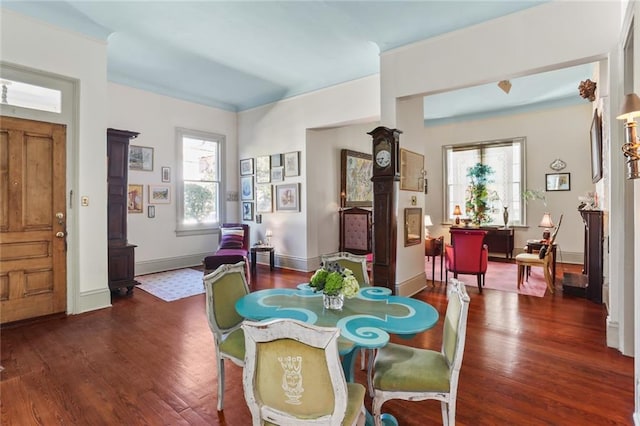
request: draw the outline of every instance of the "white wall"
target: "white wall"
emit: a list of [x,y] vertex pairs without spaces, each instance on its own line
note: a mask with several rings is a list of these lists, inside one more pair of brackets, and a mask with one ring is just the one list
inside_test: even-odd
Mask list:
[[568,165],[562,172],[570,173],[571,191],[545,192],[547,207],[539,200],[527,202],[528,227],[517,228],[515,234],[515,245],[517,249],[525,246],[527,239],[540,239],[543,231],[537,226],[545,211],[549,211],[556,224],[560,214],[565,214],[558,237],[562,258],[558,260],[582,263],[584,225],[577,209],[578,197],[593,189],[591,179],[589,131],[592,117],[592,104],[586,101],[579,105],[559,107],[538,111],[429,127],[422,127],[419,136],[423,143],[429,182],[429,191],[425,201],[425,212],[430,214],[434,225],[431,229],[432,235],[443,235],[448,239],[448,228],[442,225],[449,220],[444,217],[443,198],[443,174],[442,145],[459,144],[519,137],[526,137],[526,188],[545,190],[545,173],[555,173],[549,166],[554,159],[560,158]]
[[[226,135],[225,153],[226,191],[238,191],[239,174],[236,129],[236,114],[215,108],[184,101],[109,82],[108,87],[108,127],[139,132],[139,136],[131,144],[154,148],[154,160],[153,171],[129,171],[129,184],[144,184],[144,213],[128,215],[128,241],[136,246],[136,275],[179,267],[201,264],[203,254],[214,252],[217,248],[218,235],[175,236],[177,214],[176,197],[176,127]],[[149,185],[166,184],[161,181],[161,169],[164,165],[171,167],[171,204],[155,204],[156,218],[147,218],[148,195]],[[227,201],[225,221],[234,222],[240,220],[239,201]]]
[[309,192],[309,176],[316,176],[318,170],[328,175],[339,176],[339,162],[336,168],[327,168],[326,163],[319,158],[309,156],[307,149],[307,130],[325,127],[346,125],[352,123],[373,122],[379,115],[379,76],[371,76],[244,112],[238,114],[238,135],[240,159],[293,151],[300,151],[301,176],[286,178],[284,183],[301,183],[301,213],[264,213],[262,224],[252,224],[252,242],[262,238],[267,227],[273,231],[272,241],[276,248],[276,262],[282,266],[307,271],[315,268],[315,261],[309,262],[309,247],[318,247],[318,242],[315,231],[311,231],[317,224],[316,208],[325,211],[327,203],[335,202],[335,198],[328,201]]
[[111,305],[107,282],[106,167],[106,74],[107,68],[106,43],[70,32],[2,8],[0,15],[2,60],[8,63],[59,75],[77,81],[79,90],[79,111],[76,126],[76,140],[67,142],[67,167],[73,170],[73,176],[67,180],[67,191],[73,190],[72,206],[79,206],[79,195],[90,196],[90,205],[86,207],[76,207],[67,211],[67,217],[74,219],[68,223],[68,301],[68,313],[78,313]]
[[311,163],[308,168],[307,181],[307,189],[314,199],[315,208],[309,210],[308,222],[313,225],[308,228],[308,242],[315,241],[307,246],[307,256],[311,262],[316,258],[318,263],[311,268],[319,267],[319,255],[339,251],[339,218],[341,174],[341,151],[344,149],[371,154],[372,150],[372,143],[371,136],[366,133],[377,127],[378,122],[363,124],[356,124],[349,126],[323,130],[308,130],[307,135],[306,151]]

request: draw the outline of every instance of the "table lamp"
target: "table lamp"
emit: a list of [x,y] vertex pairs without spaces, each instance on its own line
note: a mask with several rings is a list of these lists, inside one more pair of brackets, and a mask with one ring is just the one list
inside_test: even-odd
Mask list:
[[460,216],[462,213],[459,205],[455,205],[453,213],[454,216],[456,216],[455,222],[457,226],[458,225],[460,224]]
[[429,238],[430,237],[428,227],[432,226],[433,224],[431,220],[430,215],[424,215],[424,219],[425,235],[425,239]]
[[551,234],[550,232],[550,228],[554,227],[554,225],[551,218],[550,213],[546,212],[545,212],[539,225],[539,227],[541,227],[545,228],[543,232],[543,240],[547,240],[549,239]]
[[266,241],[267,246],[271,246],[271,239],[272,235],[273,235],[271,230],[269,229],[267,229],[265,233]]

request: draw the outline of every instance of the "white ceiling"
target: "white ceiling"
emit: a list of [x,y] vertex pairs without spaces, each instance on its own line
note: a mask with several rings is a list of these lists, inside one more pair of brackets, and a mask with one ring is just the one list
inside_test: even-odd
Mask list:
[[[108,77],[110,81],[232,111],[240,111],[318,89],[378,73],[380,52],[540,5],[548,0],[395,1],[156,1],[24,1],[2,0],[1,6],[93,37],[108,40]],[[592,64],[513,80],[513,86],[508,96],[493,84],[436,95],[425,100],[425,119],[427,123],[450,119],[458,115],[473,116],[573,98],[575,103],[578,83],[592,75]]]

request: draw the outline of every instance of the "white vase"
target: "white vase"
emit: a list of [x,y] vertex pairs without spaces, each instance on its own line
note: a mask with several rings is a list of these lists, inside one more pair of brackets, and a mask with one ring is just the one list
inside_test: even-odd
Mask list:
[[341,293],[337,295],[328,295],[323,293],[323,305],[325,309],[337,310],[341,310],[343,308],[344,300],[344,295]]

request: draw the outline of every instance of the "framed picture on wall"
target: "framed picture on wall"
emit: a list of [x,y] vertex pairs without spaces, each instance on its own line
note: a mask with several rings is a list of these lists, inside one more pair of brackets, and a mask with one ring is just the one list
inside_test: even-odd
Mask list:
[[553,173],[545,175],[546,183],[545,187],[546,191],[570,191],[570,173]]
[[139,184],[128,184],[128,198],[127,207],[128,213],[143,213],[143,185]]
[[254,199],[254,185],[253,176],[242,176],[241,179],[241,200],[245,201]]
[[129,148],[129,170],[148,171],[153,171],[153,148],[140,146],[130,145]]
[[170,204],[170,187],[167,185],[149,185],[149,204]]
[[296,184],[292,184],[276,185],[276,211],[287,211],[296,212],[300,211],[299,188],[299,184],[295,183]]
[[254,203],[250,202],[243,202],[242,205],[243,216],[243,220],[252,221],[253,221],[254,217]]
[[270,183],[270,156],[258,156],[256,159],[256,183]]
[[405,221],[404,232],[405,242],[404,246],[409,246],[419,244],[422,242],[422,208],[404,208]]
[[249,159],[244,159],[240,160],[240,175],[243,176],[250,175],[254,174],[254,159],[252,158],[247,158]]
[[344,149],[341,149],[341,199],[340,201],[341,207],[371,207],[373,200],[373,184],[371,180],[373,169],[373,163],[371,154]]
[[293,152],[289,152],[284,154],[284,177],[299,176],[300,174],[300,168],[299,163],[300,151],[295,151]]
[[602,178],[602,130],[601,121],[597,110],[595,110],[590,129],[591,149],[591,158],[592,180],[593,184],[597,182]]
[[270,213],[273,211],[272,194],[272,184],[257,184],[256,187],[256,213]]
[[404,149],[400,149],[400,170],[401,174],[400,181],[400,189],[402,190],[417,191],[422,192],[424,188],[424,156],[420,154]]

